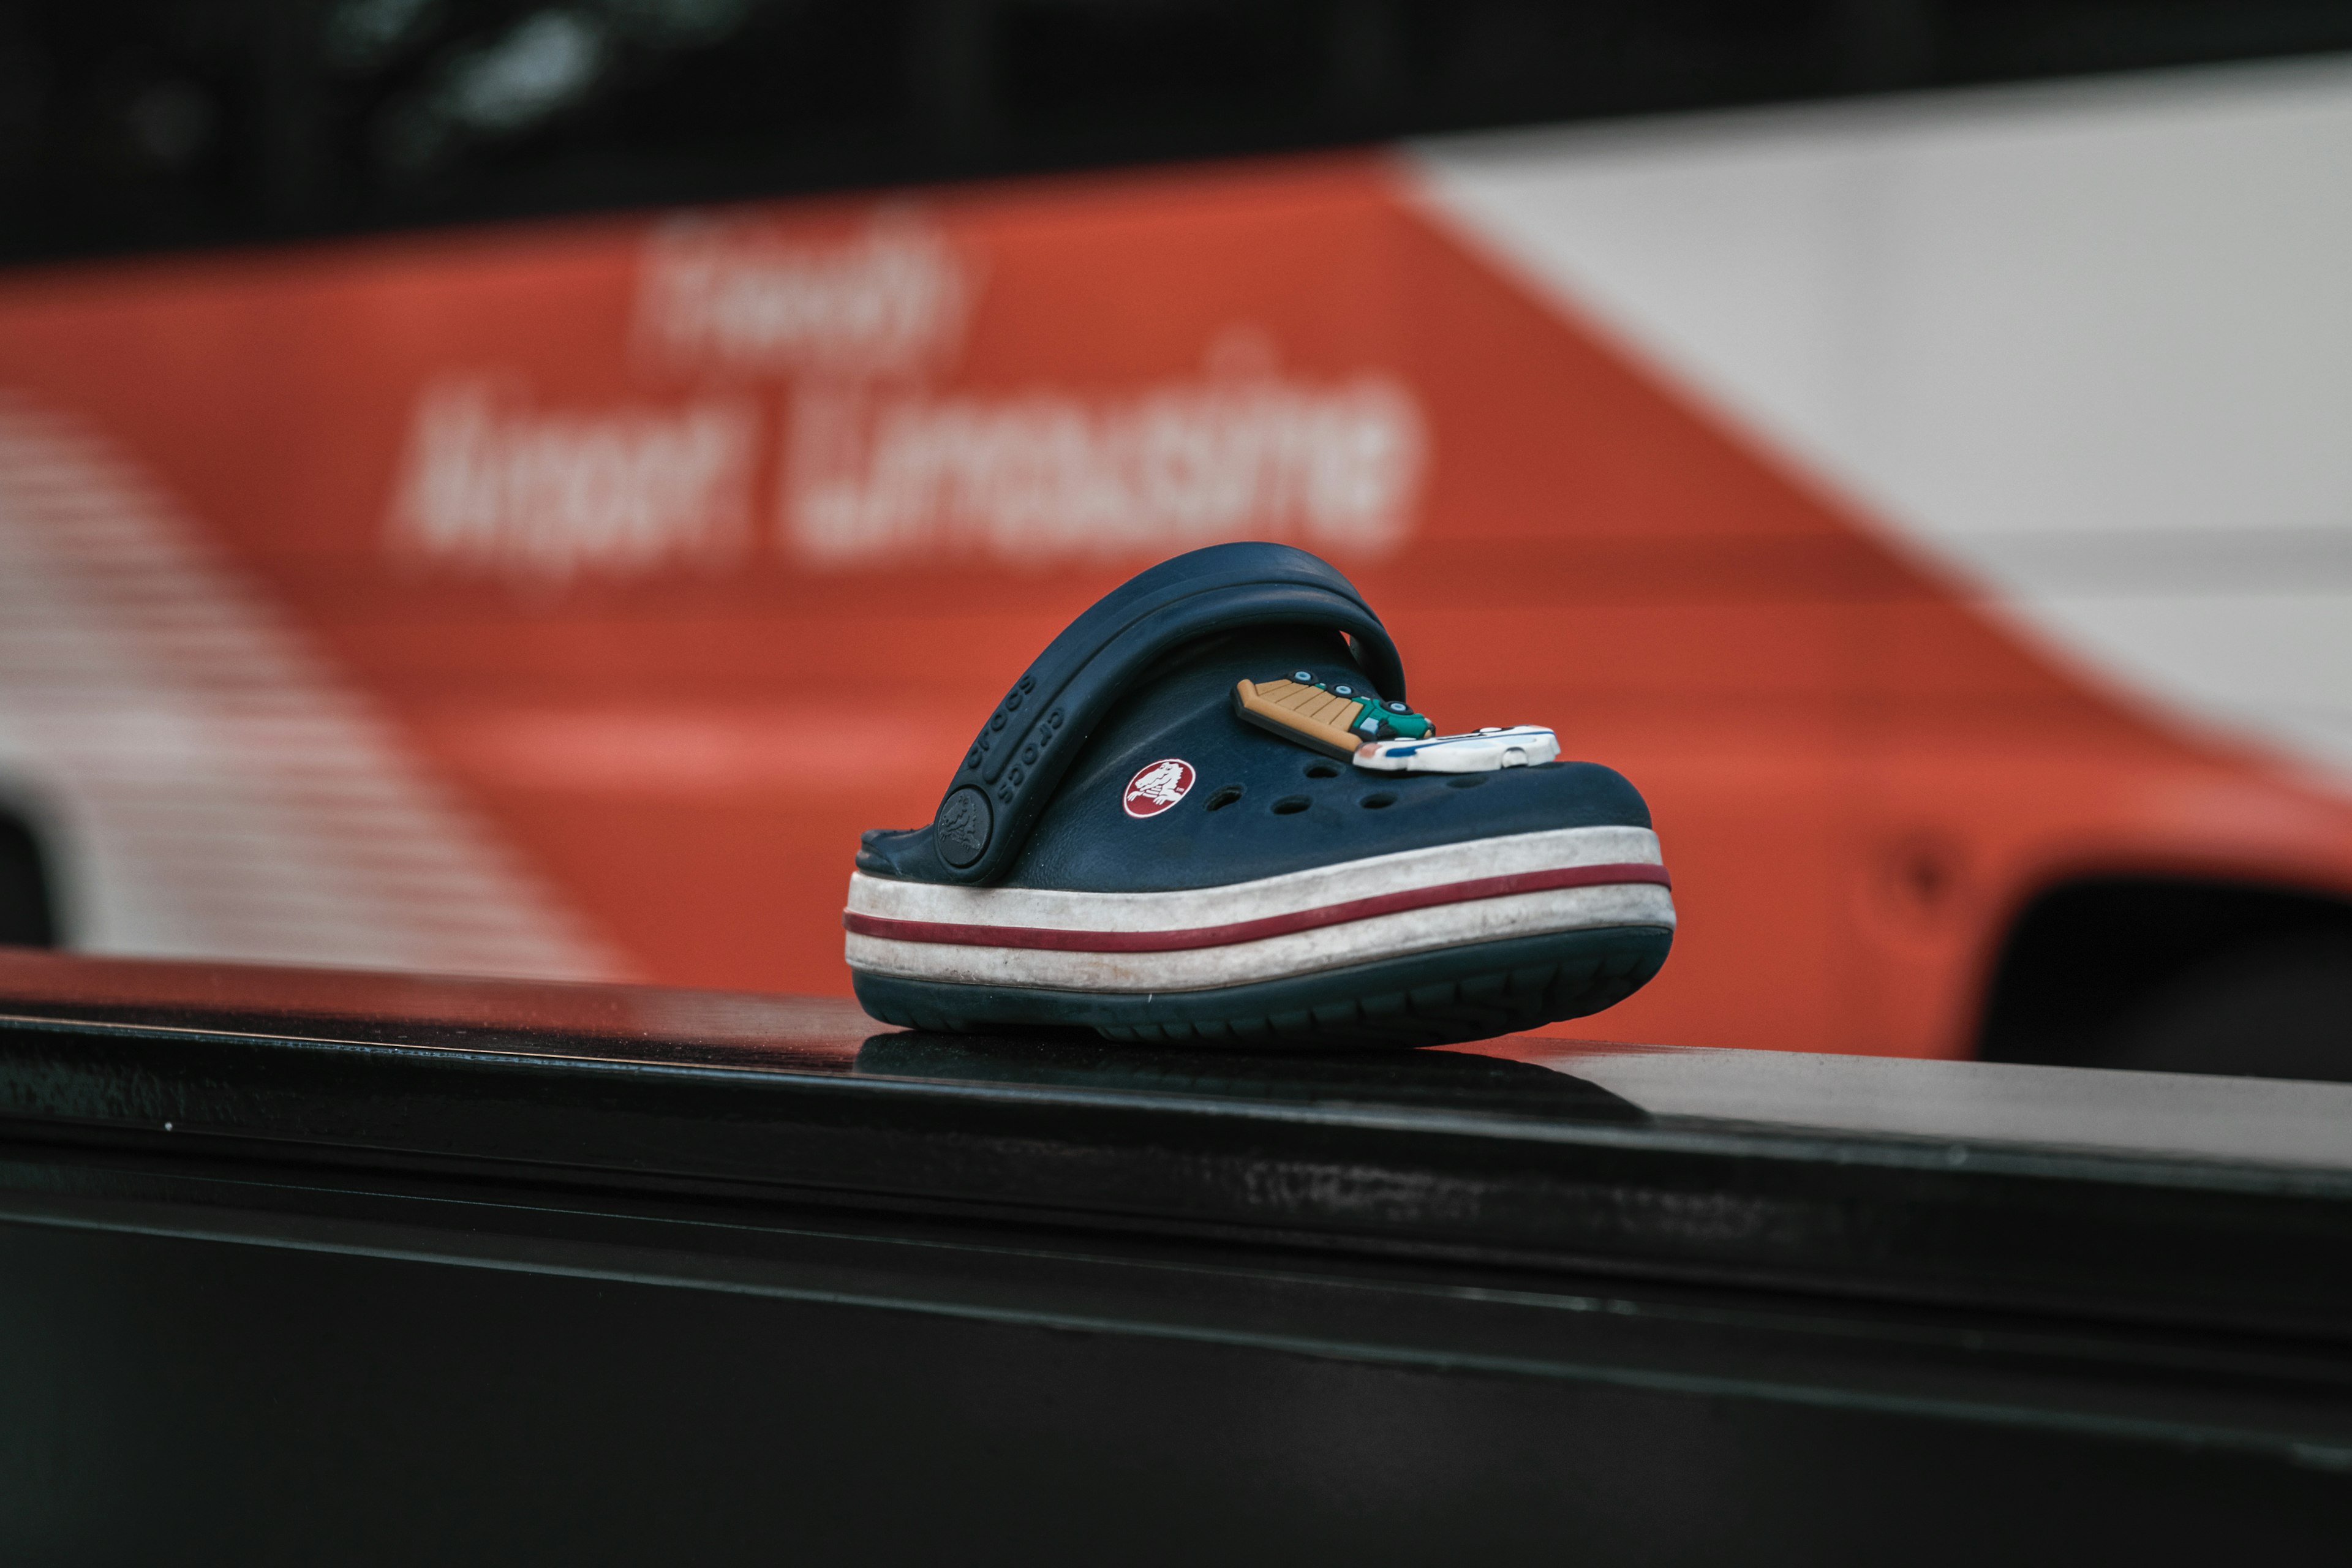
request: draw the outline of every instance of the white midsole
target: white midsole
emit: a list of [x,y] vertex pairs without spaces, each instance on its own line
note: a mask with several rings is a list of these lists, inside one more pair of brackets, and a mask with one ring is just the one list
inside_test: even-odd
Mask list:
[[1546,830],[1392,853],[1223,886],[1164,892],[1110,893],[1013,888],[970,888],[898,880],[853,872],[846,907],[850,913],[940,923],[1105,931],[1185,931],[1296,913],[1371,897],[1512,874],[1601,864],[1662,864],[1655,833],[1629,826]]
[[1654,883],[1623,883],[1517,894],[1395,912],[1339,924],[1226,945],[1158,952],[1091,952],[913,942],[849,933],[846,960],[857,971],[950,984],[1124,993],[1185,992],[1277,979],[1470,943],[1612,926],[1674,926],[1675,914],[1668,889]]

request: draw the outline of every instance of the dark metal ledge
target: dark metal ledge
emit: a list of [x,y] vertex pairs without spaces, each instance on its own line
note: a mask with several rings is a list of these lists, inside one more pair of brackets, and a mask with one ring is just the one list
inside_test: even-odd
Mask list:
[[[2132,1538],[2160,1553],[2263,1510],[2289,1560],[2352,1515],[2352,1087],[1514,1040],[1475,1051],[1279,1057],[1140,1051],[1079,1037],[971,1040],[891,1031],[832,1001],[20,956],[0,961],[0,1279],[8,1320],[100,1384],[131,1373],[185,1381],[187,1356],[257,1358],[282,1422],[253,1414],[224,1453],[274,1472],[322,1439],[374,1451],[284,1384],[286,1355],[255,1324],[299,1317],[328,1289],[359,1333],[326,1383],[359,1376],[393,1433],[476,1452],[425,1394],[459,1373],[510,1383],[509,1426],[530,1431],[564,1478],[601,1470],[574,1451],[562,1366],[481,1368],[498,1313],[527,1299],[627,1427],[688,1421],[678,1461],[737,1439],[751,1408],[677,1373],[717,1314],[748,1335],[731,1376],[744,1400],[783,1399],[849,1447],[877,1440],[876,1410],[959,1427],[1003,1397],[1087,1405],[982,1461],[884,1422],[897,1461],[961,1497],[981,1472],[1009,1489],[961,1504],[1038,1551],[1075,1546],[1065,1524],[994,1512],[1048,1449],[1080,1480],[1148,1506],[1172,1486],[1243,1487],[1237,1465],[1305,1465],[1298,1453],[1233,1442],[1232,1423],[1306,1422],[1320,1443],[1356,1440],[1265,1390],[1291,1375],[1342,1379],[1368,1426],[1412,1449],[1406,1411],[1487,1409],[1468,1446],[1509,1438],[1655,1486],[1681,1475],[1719,1489],[1816,1560],[1866,1552],[1871,1521],[1950,1504],[1997,1473],[2025,1490],[1975,1505],[1929,1556],[2068,1539],[2032,1478],[2063,1463]],[[1405,1544],[1521,1555],[1518,1523],[1563,1518],[1633,1554],[1698,1560],[1755,1538],[1697,1531],[1691,1552],[1645,1552],[1638,1497],[1526,1488],[1508,1465],[1421,1498],[1356,1495],[1389,1460],[1331,1472],[1326,1454],[1263,1539],[1347,1502],[1376,1561]],[[76,1419],[20,1379],[0,1418],[52,1467]],[[142,1546],[140,1515],[22,1503],[58,1540]],[[203,1415],[119,1388],[108,1440],[201,1428]],[[314,1548],[374,1503],[349,1477],[298,1508]],[[826,1550],[911,1546],[915,1521],[874,1518],[795,1538]],[[184,1341],[141,1314],[230,1298],[240,1312]],[[599,1495],[577,1503],[580,1550],[636,1542]],[[751,1525],[748,1497],[705,1498],[686,1542]],[[1229,1539],[1178,1531],[1130,1557],[1234,1550]],[[1223,1415],[1162,1415],[1175,1367]],[[784,1393],[845,1356],[866,1371],[830,1394]],[[268,1557],[211,1506],[215,1539]],[[1601,1410],[1639,1437],[1594,1447]],[[968,1388],[1020,1364],[1019,1394]]]

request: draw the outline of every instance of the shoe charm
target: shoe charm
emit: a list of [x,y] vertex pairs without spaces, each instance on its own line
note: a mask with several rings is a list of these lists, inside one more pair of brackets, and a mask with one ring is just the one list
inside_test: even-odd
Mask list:
[[1317,680],[1312,671],[1299,670],[1288,678],[1265,681],[1240,680],[1234,690],[1234,713],[1244,721],[1339,759],[1353,759],[1360,746],[1371,742],[1430,737],[1435,728],[1426,717],[1412,711],[1403,702],[1383,701],[1371,690],[1350,682],[1328,683]]
[[1318,681],[1311,671],[1298,670],[1286,679],[1238,681],[1232,700],[1235,715],[1245,722],[1370,771],[1461,773],[1539,764],[1558,759],[1559,749],[1554,731],[1539,726],[1489,727],[1460,735],[1437,736],[1433,723],[1401,702],[1381,700],[1375,693],[1353,684]]
[[1351,754],[1356,766],[1372,771],[1463,773],[1539,764],[1556,760],[1560,752],[1554,731],[1536,726],[1489,727],[1461,735],[1367,742]]

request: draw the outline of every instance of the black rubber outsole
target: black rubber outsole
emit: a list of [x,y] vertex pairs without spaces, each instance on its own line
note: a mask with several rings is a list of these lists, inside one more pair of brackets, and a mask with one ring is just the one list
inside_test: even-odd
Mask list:
[[1114,1040],[1249,1047],[1423,1047],[1485,1038],[1596,1013],[1632,994],[1659,972],[1671,946],[1671,929],[1646,925],[1603,928],[1479,943],[1289,978],[1204,991],[1139,995],[936,983],[852,971],[856,995],[870,1016],[887,1023],[936,1032],[990,1033],[1019,1026],[1085,1026]]

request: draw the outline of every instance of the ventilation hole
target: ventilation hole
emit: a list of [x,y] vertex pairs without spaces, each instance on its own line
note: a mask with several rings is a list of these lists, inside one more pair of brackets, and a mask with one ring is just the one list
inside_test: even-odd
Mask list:
[[1364,809],[1383,809],[1395,804],[1398,798],[1393,793],[1380,792],[1364,796],[1359,803]]
[[1219,789],[1207,799],[1204,809],[1213,813],[1240,800],[1244,793],[1244,787],[1237,784],[1229,784]]
[[1465,774],[1451,778],[1446,781],[1446,787],[1456,789],[1469,789],[1482,786],[1486,781],[1483,774]]
[[1293,815],[1308,809],[1310,803],[1307,797],[1301,795],[1291,795],[1276,800],[1270,808],[1275,815]]
[[1327,779],[1339,776],[1339,769],[1331,763],[1319,762],[1308,765],[1305,770],[1306,775],[1311,778]]

